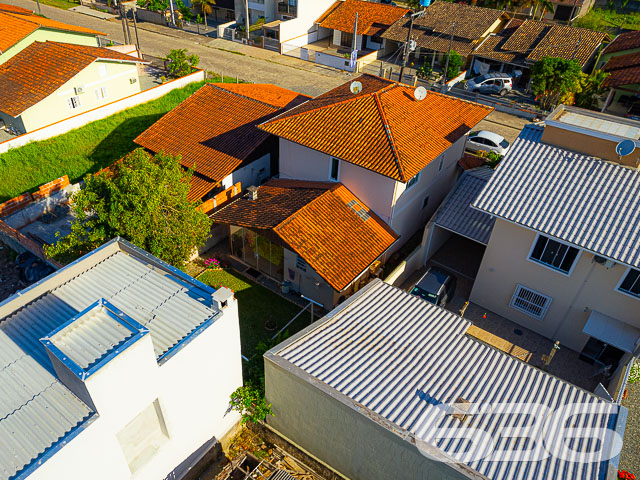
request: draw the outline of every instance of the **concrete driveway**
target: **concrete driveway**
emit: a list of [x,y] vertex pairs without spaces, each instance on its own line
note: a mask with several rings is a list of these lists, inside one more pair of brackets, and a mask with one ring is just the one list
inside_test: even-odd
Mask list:
[[504,137],[508,142],[512,143],[525,125],[531,123],[530,120],[494,110],[494,111],[478,124],[473,130],[487,130],[498,134]]

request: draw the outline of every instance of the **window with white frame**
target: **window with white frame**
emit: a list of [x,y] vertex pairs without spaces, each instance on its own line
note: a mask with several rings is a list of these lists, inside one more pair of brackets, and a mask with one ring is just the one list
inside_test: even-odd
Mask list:
[[419,182],[420,172],[413,177],[406,183],[406,188],[407,190]]
[[539,320],[543,319],[553,298],[542,294],[522,285],[518,284],[516,288],[510,304],[511,307],[535,318]]
[[538,235],[535,241],[532,249],[529,258],[550,268],[557,270],[569,275],[576,261],[579,253],[578,249],[561,242],[552,239],[543,235]]
[[618,287],[619,292],[620,291],[634,296],[640,298],[640,270],[633,269],[629,268],[623,277]]
[[106,86],[103,87],[101,87],[94,90],[97,101],[105,98],[108,96],[108,90]]
[[108,74],[107,70],[107,66],[104,64],[98,64],[98,66],[99,76],[103,78],[107,76]]
[[79,108],[81,105],[80,101],[80,97],[76,95],[77,96],[73,96],[68,99],[68,104],[69,108],[73,110],[74,109]]
[[339,169],[340,163],[339,159],[335,158],[332,158],[331,161],[329,176],[329,179],[333,181],[338,181],[339,177]]

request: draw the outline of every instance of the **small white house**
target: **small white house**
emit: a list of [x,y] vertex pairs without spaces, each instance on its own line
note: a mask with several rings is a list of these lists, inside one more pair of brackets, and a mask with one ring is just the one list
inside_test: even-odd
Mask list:
[[229,395],[242,384],[242,374],[237,304],[230,289],[212,289],[123,240],[115,239],[0,304],[0,479],[59,479],[72,480],[157,479],[179,477],[239,421],[238,413],[228,411]]

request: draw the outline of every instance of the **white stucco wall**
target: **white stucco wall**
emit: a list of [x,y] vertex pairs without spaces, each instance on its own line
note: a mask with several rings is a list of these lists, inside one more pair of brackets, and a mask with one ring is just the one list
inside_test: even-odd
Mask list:
[[317,40],[317,31],[316,20],[335,2],[332,0],[298,0],[297,13],[296,18],[285,21],[280,24],[280,41],[283,43],[302,38],[307,40],[303,45]]
[[271,177],[270,161],[271,162],[270,154],[266,154],[248,165],[247,165],[236,170],[222,180],[222,187],[225,189],[229,188],[239,182],[241,182],[241,186],[243,190],[252,185],[258,186],[266,179]]
[[[29,479],[108,480],[127,478],[144,479],[163,479],[178,465],[212,437],[220,438],[234,426],[240,417],[234,412],[227,413],[229,396],[242,382],[242,374],[237,304],[234,299],[225,310],[223,315],[161,365],[157,365],[150,335],[146,335],[115,358],[86,381],[86,386],[96,406],[99,416],[83,430],[30,475]],[[132,475],[116,434],[156,399],[160,404],[169,438],[144,465]]]

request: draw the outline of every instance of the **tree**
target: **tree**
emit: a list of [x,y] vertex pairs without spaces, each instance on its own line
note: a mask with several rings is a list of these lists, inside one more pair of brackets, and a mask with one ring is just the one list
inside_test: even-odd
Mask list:
[[241,424],[243,425],[247,422],[257,423],[266,419],[268,415],[273,415],[271,408],[271,404],[267,404],[266,400],[264,396],[264,390],[249,383],[240,387],[230,395],[230,406],[232,410],[239,412],[242,416]]
[[176,49],[171,51],[166,57],[162,58],[165,62],[169,62],[167,67],[170,74],[176,77],[181,77],[190,74],[199,63],[199,58],[196,54],[189,55],[186,49]]
[[574,95],[581,91],[581,81],[582,73],[580,65],[577,61],[553,57],[545,57],[533,64],[531,78],[531,87],[539,102],[542,109],[547,110],[551,110],[559,103],[573,104]]
[[112,238],[120,236],[172,265],[182,267],[195,247],[203,244],[210,234],[210,220],[187,197],[191,172],[184,171],[176,157],[160,154],[152,156],[142,149],[136,149],[107,169],[85,178],[86,187],[73,196],[72,207],[75,218],[69,235],[58,240],[54,245],[45,247],[46,254],[59,261],[67,262],[87,253]]
[[[449,61],[446,74],[446,80],[451,79],[458,75],[462,63],[462,59],[459,53],[453,50],[449,52]],[[441,66],[444,70],[446,64],[447,56],[444,56],[441,61]]]
[[575,97],[575,104],[580,107],[590,109],[597,109],[598,100],[603,94],[607,88],[603,84],[606,79],[610,74],[601,70],[595,70],[589,75],[583,74],[581,80],[581,90]]
[[192,3],[194,6],[197,5],[204,16],[204,23],[206,27],[207,22],[206,18],[207,14],[211,14],[213,10],[212,7],[216,4],[215,0],[193,0]]

